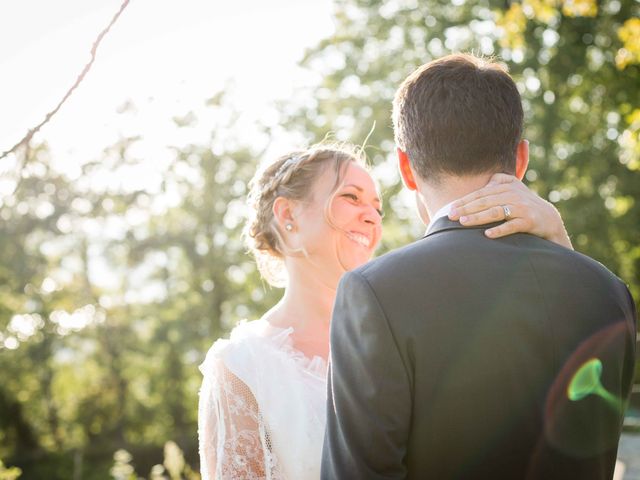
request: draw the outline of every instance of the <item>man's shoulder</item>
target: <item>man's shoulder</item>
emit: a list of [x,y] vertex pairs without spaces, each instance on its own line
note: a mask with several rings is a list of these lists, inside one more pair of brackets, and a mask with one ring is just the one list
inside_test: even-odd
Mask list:
[[456,249],[462,248],[467,249],[476,249],[484,241],[492,241],[483,235],[484,230],[472,228],[466,228],[458,226],[458,228],[427,235],[408,244],[389,251],[355,270],[365,274],[369,274],[379,269],[392,268],[399,264],[410,263],[417,257],[432,257],[436,259],[443,255],[454,255]]
[[586,255],[538,237],[527,234],[516,234],[498,239],[489,239],[484,236],[482,229],[465,229],[441,232],[435,235],[427,236],[395,250],[390,251],[358,268],[355,272],[371,283],[379,279],[401,278],[406,275],[415,276],[417,270],[423,270],[424,277],[441,270],[472,256],[495,257],[497,262],[514,255],[529,259],[527,263],[536,268],[543,270],[552,265],[554,271],[564,270],[577,276],[584,275],[598,277],[604,283],[626,286],[619,278],[600,262]]
[[521,234],[519,243],[534,263],[540,259],[551,259],[558,267],[599,277],[604,281],[609,281],[615,284],[621,284],[626,287],[623,281],[618,277],[601,262],[578,251],[573,250],[543,239],[531,235]]
[[378,257],[355,269],[354,272],[366,278],[382,273],[390,269],[396,269],[406,262],[410,262],[412,258],[418,255],[424,255],[425,251],[428,254],[427,239],[421,238],[409,244],[397,248],[387,252]]
[[395,277],[401,278],[415,274],[416,269],[421,270],[421,266],[429,265],[433,266],[448,263],[448,257],[455,255],[455,245],[448,242],[444,242],[435,237],[423,237],[413,242],[390,251],[357,268],[352,272],[369,282],[374,282],[378,279],[388,280]]

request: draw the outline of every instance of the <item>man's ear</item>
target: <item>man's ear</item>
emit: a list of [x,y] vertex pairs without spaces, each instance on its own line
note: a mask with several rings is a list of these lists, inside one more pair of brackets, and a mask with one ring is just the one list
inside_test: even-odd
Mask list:
[[[274,202],[273,207],[273,212],[276,222],[282,231],[289,230],[295,226],[293,215],[293,205],[291,200],[284,197],[277,197]],[[289,229],[285,226],[292,225]]]
[[529,142],[523,139],[519,143],[517,147],[516,158],[516,170],[515,175],[519,180],[523,179],[528,166],[529,158]]
[[397,151],[399,169],[403,182],[408,189],[412,191],[417,190],[417,186],[414,173],[411,168],[409,158],[406,152],[397,147],[396,151]]

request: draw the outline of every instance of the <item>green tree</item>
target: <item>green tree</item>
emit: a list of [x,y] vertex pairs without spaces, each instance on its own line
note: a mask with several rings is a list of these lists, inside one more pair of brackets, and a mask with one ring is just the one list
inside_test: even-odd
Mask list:
[[[136,157],[137,137],[124,138],[108,149],[101,158],[86,164],[72,179],[52,170],[45,145],[27,152],[25,176],[14,194],[5,198],[0,213],[0,279],[0,366],[8,376],[0,389],[0,456],[21,467],[26,478],[104,478],[109,472],[112,452],[123,448],[132,453],[138,471],[147,471],[160,460],[166,439],[173,439],[184,450],[187,462],[197,466],[197,394],[201,377],[197,367],[211,343],[242,318],[253,319],[275,301],[278,291],[268,289],[260,280],[253,261],[246,255],[241,236],[247,182],[255,171],[260,151],[229,140],[222,132],[232,132],[235,119],[220,97],[212,99],[209,109],[224,110],[208,143],[174,148],[171,161],[156,185],[138,189],[134,180],[143,159]],[[189,129],[198,120],[191,114],[192,123],[177,121],[176,129]]]

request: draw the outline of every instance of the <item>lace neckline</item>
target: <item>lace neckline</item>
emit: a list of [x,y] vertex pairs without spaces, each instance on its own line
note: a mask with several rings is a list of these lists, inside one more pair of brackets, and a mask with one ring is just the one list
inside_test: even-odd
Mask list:
[[256,336],[266,339],[273,348],[286,354],[288,358],[295,362],[302,370],[324,379],[327,372],[327,362],[323,357],[316,355],[309,357],[301,351],[294,347],[291,336],[294,331],[294,327],[282,327],[274,326],[266,320],[262,318],[251,322],[243,321],[238,327],[251,329]]

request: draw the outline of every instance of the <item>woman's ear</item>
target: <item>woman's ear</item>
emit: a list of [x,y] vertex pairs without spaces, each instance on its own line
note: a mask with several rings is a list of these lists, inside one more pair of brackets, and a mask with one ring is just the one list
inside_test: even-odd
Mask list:
[[274,202],[272,211],[275,219],[281,231],[286,231],[290,232],[294,230],[295,226],[293,212],[293,203],[291,200],[284,197],[277,197]]
[[397,147],[398,164],[400,172],[403,182],[408,189],[412,191],[417,190],[417,187],[414,174],[411,168],[409,158],[406,152]]

